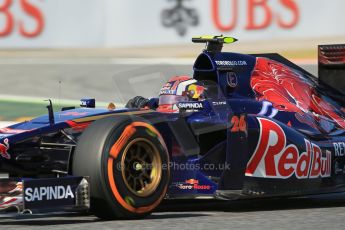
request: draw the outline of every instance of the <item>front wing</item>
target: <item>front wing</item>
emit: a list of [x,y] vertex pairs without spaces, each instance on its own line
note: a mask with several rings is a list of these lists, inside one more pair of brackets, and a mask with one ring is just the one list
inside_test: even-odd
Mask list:
[[45,210],[57,210],[69,208],[84,209],[89,209],[90,205],[90,197],[89,184],[86,177],[62,177],[58,178],[39,179],[21,178],[15,179],[11,178],[5,179],[0,179],[0,210],[16,209],[20,212],[31,212]]

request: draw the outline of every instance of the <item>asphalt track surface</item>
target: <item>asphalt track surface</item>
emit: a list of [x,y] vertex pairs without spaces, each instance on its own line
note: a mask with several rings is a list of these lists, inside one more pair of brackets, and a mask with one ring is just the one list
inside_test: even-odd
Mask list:
[[338,230],[345,229],[345,194],[310,198],[273,199],[225,202],[217,203],[219,202],[189,201],[171,202],[167,204],[163,204],[156,212],[144,219],[138,220],[125,220],[103,221],[89,214],[67,213],[57,213],[28,215],[19,215],[15,216],[6,214],[0,215],[0,229],[96,229],[100,230],[107,229],[189,229],[243,229],[266,230],[285,229],[290,230],[300,229],[325,230],[334,229]]
[[[311,229],[316,230],[335,229],[340,230],[345,228],[345,194],[318,196],[310,198],[292,198],[256,200],[226,202],[192,201],[181,201],[165,202],[150,216],[141,220],[131,220],[101,221],[91,214],[68,213],[57,213],[26,215],[0,214],[0,229],[96,229],[100,230],[107,229],[253,229]],[[10,63],[0,60],[0,73],[1,95],[30,96],[46,98],[57,98],[78,100],[83,97],[94,97],[100,101],[114,101],[124,103],[133,95],[153,96],[157,94],[160,87],[170,76],[181,74],[191,74],[191,65],[181,65],[177,66],[166,64],[114,63],[108,60],[63,61],[57,62],[16,61]],[[312,73],[316,74],[316,66],[306,66]]]

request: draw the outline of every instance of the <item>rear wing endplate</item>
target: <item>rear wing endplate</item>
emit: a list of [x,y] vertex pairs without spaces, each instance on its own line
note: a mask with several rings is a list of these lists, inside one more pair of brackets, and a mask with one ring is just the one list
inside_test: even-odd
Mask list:
[[318,67],[319,81],[324,84],[330,87],[336,91],[343,96],[345,96],[345,44],[338,44],[336,45],[319,45],[318,50]]

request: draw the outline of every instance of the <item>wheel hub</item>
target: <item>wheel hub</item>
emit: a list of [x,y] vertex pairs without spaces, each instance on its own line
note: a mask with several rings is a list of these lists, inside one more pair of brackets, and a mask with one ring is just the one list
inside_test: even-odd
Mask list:
[[123,179],[127,188],[134,194],[141,197],[145,197],[151,195],[155,190],[159,184],[161,177],[161,167],[162,161],[158,150],[154,144],[150,141],[144,138],[138,138],[131,141],[126,147],[122,156],[121,163],[121,170]]

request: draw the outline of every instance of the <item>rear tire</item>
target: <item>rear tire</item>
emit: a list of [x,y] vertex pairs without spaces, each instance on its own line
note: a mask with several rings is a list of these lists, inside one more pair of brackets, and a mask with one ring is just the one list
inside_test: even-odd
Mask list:
[[118,218],[125,219],[141,218],[151,213],[159,204],[166,194],[170,177],[168,153],[164,141],[158,131],[148,122],[140,118],[131,116],[115,116],[96,121],[87,128],[82,134],[78,142],[73,158],[73,165],[72,167],[73,175],[80,176],[89,176],[91,199],[91,211],[97,216],[103,219],[114,219]]

